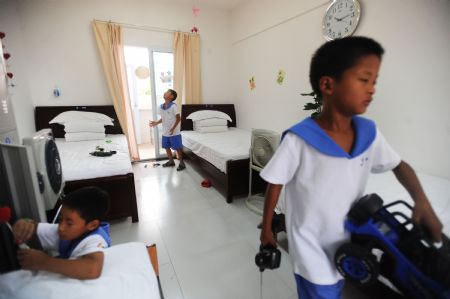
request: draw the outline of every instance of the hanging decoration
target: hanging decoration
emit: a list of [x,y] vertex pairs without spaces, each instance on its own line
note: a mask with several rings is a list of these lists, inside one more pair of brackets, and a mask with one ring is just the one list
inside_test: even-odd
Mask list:
[[196,27],[197,21],[198,16],[199,18],[200,13],[200,9],[198,5],[197,6],[196,1],[194,1],[194,5],[193,6],[192,11],[194,18],[194,25],[191,30],[192,33],[198,33],[199,30],[197,26]]
[[193,12],[193,15],[196,17],[198,17],[200,13],[200,8],[194,5],[193,10],[192,8]]
[[150,70],[145,66],[140,66],[136,68],[135,73],[136,76],[141,79],[145,79],[149,78],[150,74]]
[[[9,69],[10,65],[9,64],[9,60],[12,56],[10,53],[6,52],[3,51],[6,47],[5,46],[2,41],[2,48],[3,56],[3,57],[5,61],[5,66],[7,71],[6,74],[10,81],[14,76],[14,74]],[[2,39],[3,40],[6,36],[7,35],[3,32],[0,32],[0,39]],[[11,82],[9,85],[9,86],[14,87],[15,85]]]
[[169,71],[166,72],[168,73],[161,72],[160,77],[162,83],[169,83],[169,85],[172,81],[173,77],[171,72]]
[[278,80],[276,80],[279,85],[283,85],[284,79],[285,81],[286,72],[282,69],[281,68],[278,72],[277,79]]
[[252,76],[249,81],[249,84],[250,90],[254,90],[256,87],[256,83],[255,78],[256,77]]

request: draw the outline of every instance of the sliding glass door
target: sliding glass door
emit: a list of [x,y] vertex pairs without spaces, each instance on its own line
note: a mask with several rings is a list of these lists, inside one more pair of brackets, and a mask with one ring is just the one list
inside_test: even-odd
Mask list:
[[[173,88],[173,70],[174,66],[173,57],[173,53],[169,52],[157,51],[152,51],[153,70],[154,86],[153,90],[154,94],[153,97],[155,100],[156,107],[160,107],[164,102],[163,96],[166,91]],[[166,155],[166,151],[159,146],[157,150],[157,156],[161,157]],[[154,119],[158,119],[161,117],[157,113],[157,109],[155,109],[154,114]],[[156,133],[161,136],[162,132],[162,128],[160,124]]]
[[151,129],[148,124],[150,120],[157,120],[161,118],[158,113],[160,105],[164,102],[163,95],[167,89],[173,88],[173,54],[169,51],[159,50],[145,47],[125,46],[125,58],[130,97],[133,114],[135,131],[141,160],[145,160],[165,157],[165,151],[161,149],[161,134],[162,130],[161,125]]

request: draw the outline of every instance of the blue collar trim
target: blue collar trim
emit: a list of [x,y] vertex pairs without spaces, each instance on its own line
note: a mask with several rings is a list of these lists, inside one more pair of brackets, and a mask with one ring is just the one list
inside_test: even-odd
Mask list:
[[172,105],[176,105],[175,104],[172,100],[170,103],[169,102],[166,108],[164,108],[164,103],[160,105],[160,108],[163,110],[168,110]]
[[357,157],[367,150],[371,145],[375,139],[376,135],[376,126],[374,122],[365,118],[357,116],[352,117],[352,123],[355,130],[355,141],[351,153],[347,153],[310,117],[307,118],[284,132],[282,138],[284,138],[285,134],[289,132],[295,134],[301,138],[307,143],[320,152],[326,155],[336,157],[344,157],[350,159]]
[[71,255],[73,251],[80,242],[88,236],[96,234],[100,235],[106,242],[109,248],[111,245],[110,232],[109,227],[110,229],[110,224],[106,222],[101,222],[98,228],[93,231],[89,232],[74,240],[69,241],[65,240],[59,240],[59,257],[62,258],[68,259]]

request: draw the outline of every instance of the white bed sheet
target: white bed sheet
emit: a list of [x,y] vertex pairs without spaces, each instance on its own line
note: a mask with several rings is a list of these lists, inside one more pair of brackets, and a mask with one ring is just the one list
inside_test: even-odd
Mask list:
[[[444,226],[443,231],[447,236],[450,236],[450,180],[419,172],[417,174],[420,182],[434,210]],[[398,181],[392,171],[381,174],[372,174],[369,179],[366,189],[366,194],[373,193],[377,193],[383,200],[385,204],[398,200],[403,200],[407,202],[411,205],[415,205],[411,197],[403,186]],[[411,211],[403,206],[399,206],[394,209],[400,211],[409,216],[411,215]]]
[[[450,180],[418,172],[417,174],[423,188],[434,210],[444,226],[443,231],[447,236],[450,236]],[[407,191],[398,181],[392,171],[379,174],[371,174],[366,187],[365,194],[376,193],[383,199],[384,204],[388,204],[398,200],[403,200],[413,206],[414,203]],[[284,188],[277,205],[277,212],[284,213],[285,208],[284,195]],[[402,205],[397,205],[393,210],[401,212],[408,216],[411,216],[411,211]]]
[[230,160],[236,160],[249,158],[249,153],[251,142],[251,132],[247,130],[235,128],[229,128],[229,130],[225,132],[211,133],[200,133],[193,131],[182,131],[183,145],[184,146],[200,157],[211,163],[221,171],[226,173],[226,163]]
[[[71,181],[118,175],[122,175],[133,172],[132,166],[130,158],[126,136],[122,134],[111,134],[106,136],[104,140],[96,140],[73,142],[66,142],[64,138],[56,138],[56,142],[61,159],[63,175],[65,181]],[[113,150],[118,152],[110,157],[99,157],[90,155],[89,153],[95,151],[96,146],[102,147],[106,150]],[[111,140],[111,143],[106,143],[107,140]]]
[[0,275],[0,299],[73,299],[77,298],[140,299],[144,298],[151,299],[160,299],[158,283],[147,253],[146,246],[142,243],[134,242],[113,246],[105,250],[104,267],[100,278],[92,280],[80,280],[68,278],[58,274],[40,271],[35,276],[30,271],[20,270]]

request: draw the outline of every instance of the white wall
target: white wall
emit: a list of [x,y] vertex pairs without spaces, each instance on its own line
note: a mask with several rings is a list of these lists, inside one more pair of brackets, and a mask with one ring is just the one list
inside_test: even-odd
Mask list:
[[[362,8],[362,19],[355,34],[373,37],[381,43],[386,50],[375,97],[367,116],[375,120],[388,140],[399,153],[418,170],[450,179],[450,98],[450,58],[450,2],[446,0],[380,0],[376,1],[360,0]],[[300,96],[301,92],[311,92],[308,76],[311,55],[324,41],[321,32],[321,23],[328,1],[261,0],[247,3],[232,11],[231,49],[233,98],[235,102],[238,116],[238,125],[246,128],[257,127],[281,131],[310,114],[302,111],[303,104],[309,99]],[[279,86],[275,81],[277,72],[281,68],[286,71],[285,85]],[[301,13],[305,14],[259,34],[254,34]],[[250,92],[247,80],[255,75],[257,88]]]
[[[8,26],[22,28],[25,43],[27,71],[31,97],[34,105],[99,105],[111,103],[98,54],[97,48],[91,25],[93,18],[98,19],[186,31],[192,28],[194,21],[191,5],[165,1],[119,0],[80,0],[76,1],[62,0],[19,0],[18,9],[21,19],[10,19]],[[228,88],[230,75],[229,62],[229,12],[203,6],[196,26],[200,29],[202,44],[202,67],[203,93],[205,102],[229,102],[230,92]],[[61,91],[61,97],[55,98],[51,92],[57,86]],[[10,5],[6,5],[5,14],[9,13]],[[12,0],[0,0],[1,5]],[[125,34],[134,30],[126,29]]]
[[7,36],[1,41],[5,47],[4,51],[10,53],[11,57],[7,60],[8,70],[14,74],[12,82],[17,86],[9,88],[9,94],[12,104],[17,125],[17,129],[20,140],[31,135],[35,130],[33,108],[28,86],[28,74],[26,71],[27,66],[25,62],[25,58],[23,32],[20,23],[20,16],[18,12],[18,6],[16,1],[0,1],[0,31],[5,32]]

